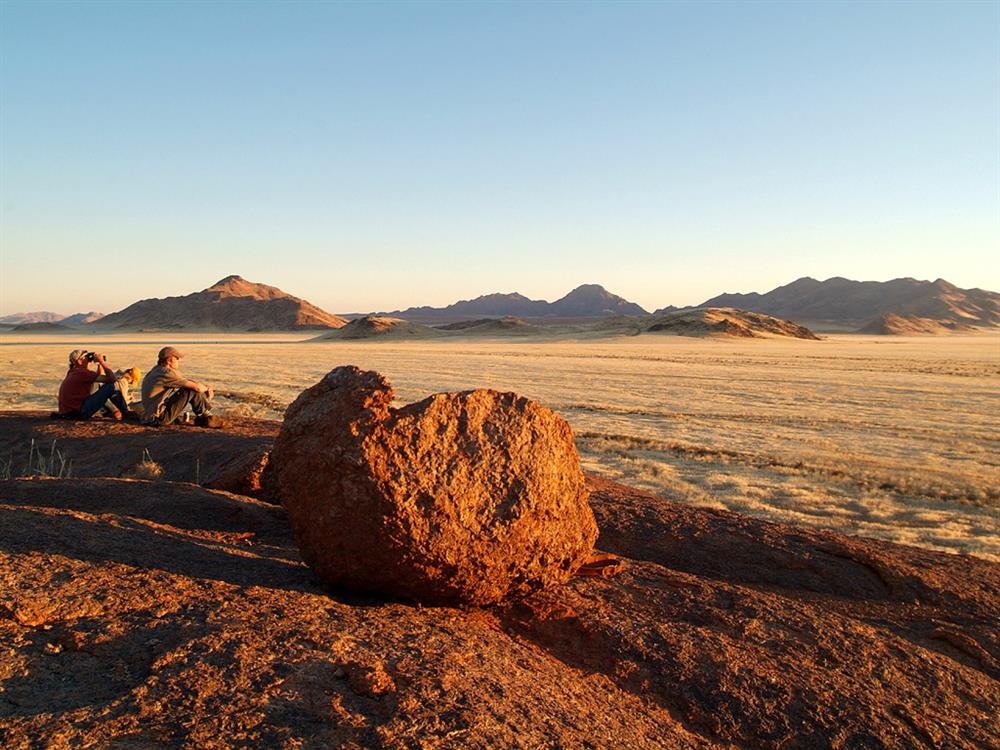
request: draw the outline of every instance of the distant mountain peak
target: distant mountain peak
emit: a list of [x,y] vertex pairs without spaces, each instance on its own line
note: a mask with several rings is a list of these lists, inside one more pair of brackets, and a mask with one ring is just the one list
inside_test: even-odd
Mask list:
[[642,315],[649,314],[642,307],[608,291],[602,286],[598,284],[584,284],[577,287],[560,299],[550,305],[551,314],[569,317],[578,317],[617,315]]
[[230,275],[220,280],[209,288],[223,286],[233,283],[247,282],[243,277],[233,274],[235,275]]

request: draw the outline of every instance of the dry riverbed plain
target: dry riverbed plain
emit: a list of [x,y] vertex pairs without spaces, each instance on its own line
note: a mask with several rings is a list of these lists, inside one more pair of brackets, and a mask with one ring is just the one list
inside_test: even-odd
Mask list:
[[183,373],[217,387],[220,412],[280,420],[284,407],[331,368],[345,363],[383,372],[394,385],[400,405],[436,392],[480,388],[517,391],[554,409],[573,425],[584,468],[685,503],[732,510],[762,518],[1000,560],[1000,336],[901,338],[835,335],[821,341],[690,338],[654,335],[584,340],[474,340],[306,343],[304,334],[118,334],[90,336],[0,336],[1,409],[52,410],[69,349],[81,347],[103,351],[115,367],[137,366],[148,371],[160,346],[168,343],[183,349]]

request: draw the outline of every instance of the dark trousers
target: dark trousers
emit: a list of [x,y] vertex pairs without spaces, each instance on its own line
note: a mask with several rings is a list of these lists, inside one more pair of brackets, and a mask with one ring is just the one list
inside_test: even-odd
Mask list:
[[184,411],[189,404],[196,416],[208,413],[211,409],[211,404],[206,395],[187,388],[182,388],[177,390],[164,401],[164,406],[160,421],[164,425],[173,423]]
[[110,382],[105,384],[84,401],[79,411],[80,417],[86,419],[90,418],[110,401],[119,410],[124,413],[130,411],[120,391],[115,387],[115,383]]

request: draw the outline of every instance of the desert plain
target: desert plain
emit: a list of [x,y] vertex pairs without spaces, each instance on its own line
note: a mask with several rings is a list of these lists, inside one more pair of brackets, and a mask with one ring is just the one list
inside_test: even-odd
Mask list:
[[[650,335],[591,339],[582,337],[310,342],[308,334],[133,334],[0,336],[4,386],[0,410],[52,410],[68,350],[79,347],[103,351],[115,367],[136,366],[148,371],[160,346],[171,343],[183,350],[182,372],[216,387],[219,414],[280,421],[285,405],[336,365],[352,364],[384,373],[394,385],[401,405],[437,392],[484,388],[518,392],[551,407],[571,423],[585,470],[684,503],[739,512],[762,519],[1000,560],[1000,336],[994,333],[967,336],[903,337],[831,335],[821,340],[694,338]],[[13,454],[0,458],[15,470],[22,457]]]

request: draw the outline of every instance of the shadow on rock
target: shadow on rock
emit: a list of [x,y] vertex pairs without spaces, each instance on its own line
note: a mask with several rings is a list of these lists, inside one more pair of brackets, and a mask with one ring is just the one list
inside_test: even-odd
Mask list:
[[26,636],[31,646],[23,650],[29,656],[22,673],[5,680],[0,698],[0,716],[21,717],[67,712],[90,706],[106,705],[124,696],[146,681],[156,660],[193,636],[196,629],[176,623],[157,623],[137,633],[133,632],[114,638],[99,637],[101,622],[84,619],[73,623],[72,627],[61,624],[51,628],[34,630]]
[[264,586],[321,592],[318,579],[300,560],[279,509],[196,487],[139,483],[117,480],[18,480],[0,483],[0,526],[6,529],[0,549],[11,554],[35,552],[71,557],[93,563],[112,562],[143,568],[151,568],[192,577],[213,579],[243,586]]

